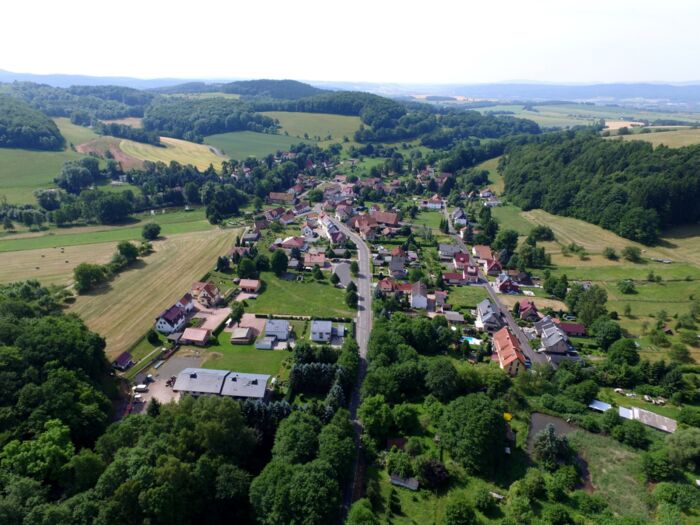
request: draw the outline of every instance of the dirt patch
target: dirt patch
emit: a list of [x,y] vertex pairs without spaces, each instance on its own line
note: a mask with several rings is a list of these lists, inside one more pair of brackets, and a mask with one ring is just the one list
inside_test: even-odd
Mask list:
[[548,307],[557,310],[568,311],[568,308],[565,303],[559,300],[539,297],[534,296],[514,295],[502,294],[498,296],[501,303],[510,308],[511,310],[515,303],[523,299],[533,301],[537,308],[541,310]]
[[143,161],[135,158],[125,153],[120,147],[120,140],[113,137],[101,137],[75,147],[79,153],[88,154],[93,153],[105,159],[106,151],[110,152],[114,160],[120,163],[123,169],[139,169],[143,167]]
[[203,319],[203,323],[199,326],[201,328],[209,330],[213,332],[220,326],[231,313],[231,308],[226,307],[224,308],[217,308],[209,309],[200,307],[198,312],[194,315],[194,318]]

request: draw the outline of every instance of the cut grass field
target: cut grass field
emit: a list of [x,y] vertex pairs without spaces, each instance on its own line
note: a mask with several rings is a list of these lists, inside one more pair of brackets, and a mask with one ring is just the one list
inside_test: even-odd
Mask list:
[[217,258],[229,248],[240,230],[214,230],[205,235],[190,233],[175,235],[154,243],[155,252],[130,269],[120,274],[107,286],[85,295],[79,296],[69,310],[79,315],[91,329],[106,338],[108,356],[113,357],[126,350],[138,340],[153,324],[154,317],[189,290],[191,284],[211,269]]
[[460,309],[463,310],[471,309],[475,308],[477,304],[488,297],[488,294],[485,288],[481,286],[462,286],[458,287],[454,286],[449,288],[448,303],[456,310]]
[[259,158],[275,153],[280,150],[289,150],[290,146],[303,142],[309,142],[305,140],[278,134],[271,134],[259,133],[248,131],[233,132],[211,135],[204,138],[205,144],[212,146],[220,151],[227,156],[234,159],[243,160],[251,156]]
[[328,280],[317,282],[306,275],[304,282],[290,281],[278,278],[268,271],[260,275],[266,287],[257,299],[247,301],[246,311],[252,313],[297,315],[326,317],[333,316],[350,318],[355,316],[356,312],[348,308],[345,303],[345,290],[333,287]]
[[[275,111],[273,112],[266,112],[262,114],[279,121],[282,133],[287,132],[291,137],[303,138],[305,134],[312,139],[316,138],[321,142],[342,142],[345,136],[351,141],[355,132],[359,129],[361,122],[360,117],[318,113],[288,112]],[[328,135],[332,138],[327,140]]]
[[221,163],[226,158],[218,155],[207,144],[198,144],[184,140],[166,137],[161,137],[161,142],[165,147],[160,147],[128,140],[122,140],[119,147],[123,152],[132,157],[144,161],[163,162],[167,164],[174,161],[184,164],[190,164],[204,170],[211,164],[219,170]]
[[[137,240],[141,238],[143,225],[148,222],[155,222],[161,225],[161,236],[167,236],[175,234],[211,230],[212,226],[206,220],[203,209],[188,212],[180,211],[154,215],[144,214],[136,216],[134,222],[122,225],[110,226],[103,225],[89,226],[81,226],[70,228],[51,228],[47,231],[34,233],[24,233],[13,235],[3,235],[0,239],[0,253],[63,247],[110,242],[117,242],[123,240]],[[2,275],[2,269],[0,269],[0,279]]]
[[61,117],[59,118],[55,118],[54,121],[59,128],[60,132],[65,138],[68,144],[77,145],[97,138],[100,136],[90,128],[78,125],[72,123],[69,118]]
[[649,133],[642,133],[630,135],[624,135],[620,138],[625,141],[636,140],[640,140],[651,143],[655,147],[660,145],[664,145],[673,148],[681,147],[700,144],[700,129],[687,128],[678,130]]

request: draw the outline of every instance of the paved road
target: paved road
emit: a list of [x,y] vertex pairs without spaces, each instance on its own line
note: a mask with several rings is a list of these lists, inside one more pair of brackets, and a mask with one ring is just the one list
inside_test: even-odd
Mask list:
[[372,300],[370,256],[370,250],[362,238],[341,222],[333,220],[340,230],[354,242],[358,249],[359,274],[356,280],[358,289],[358,314],[356,326],[356,340],[359,346],[360,358],[360,363],[357,381],[349,406],[351,417],[355,431],[356,457],[353,469],[353,481],[347,485],[343,499],[343,518],[347,515],[356,493],[356,487],[362,487],[364,472],[364,465],[360,453],[360,437],[362,429],[357,417],[357,410],[360,403],[360,390],[366,374],[367,366],[366,356],[369,337],[372,327],[372,311],[371,304]]
[[[532,349],[528,339],[520,327],[515,321],[509,309],[500,302],[499,298],[494,289],[489,283],[487,278],[479,267],[479,277],[486,284],[483,284],[499,313],[519,342],[522,350],[526,357],[529,358],[532,364],[539,363],[547,363],[546,357],[542,354],[538,353]],[[457,235],[450,216],[445,206],[444,214],[448,221],[449,231],[457,244],[465,253],[469,253],[467,247],[458,234]]]

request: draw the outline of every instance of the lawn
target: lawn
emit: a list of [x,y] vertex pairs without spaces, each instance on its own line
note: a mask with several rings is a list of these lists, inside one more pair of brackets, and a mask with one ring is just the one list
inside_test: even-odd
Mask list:
[[143,225],[148,222],[155,222],[161,225],[161,236],[166,236],[183,233],[211,230],[213,228],[205,218],[203,209],[188,212],[180,211],[161,213],[136,215],[134,221],[123,225],[109,226],[105,225],[87,226],[79,226],[68,228],[51,228],[43,232],[11,235],[5,235],[0,238],[0,253],[27,250],[32,250],[109,242],[117,242],[123,240],[137,240],[141,238]]
[[204,170],[212,163],[217,170],[225,158],[216,154],[210,147],[204,144],[198,144],[184,140],[166,137],[161,137],[161,147],[128,140],[121,140],[119,147],[123,152],[132,157],[144,161],[162,162],[169,164],[172,160],[185,165],[190,164]]
[[246,131],[240,132],[233,132],[211,135],[204,138],[204,143],[216,148],[229,157],[241,160],[251,156],[260,158],[275,153],[280,150],[288,150],[294,144],[306,141],[300,139],[279,134],[269,134]]
[[202,366],[206,368],[231,370],[236,372],[268,374],[274,376],[279,375],[284,378],[288,375],[287,368],[283,366],[284,361],[291,357],[291,352],[282,350],[258,350],[252,345],[233,345],[230,341],[231,334],[222,330],[217,337],[206,350]]
[[444,213],[441,211],[420,211],[416,217],[416,218],[411,221],[413,225],[419,225],[426,226],[434,230],[434,233],[439,233],[439,228],[441,220],[444,218]]
[[345,136],[352,141],[354,133],[359,129],[361,122],[360,117],[318,113],[290,112],[273,111],[261,113],[279,121],[281,128],[279,133],[286,133],[290,136],[304,139],[305,133],[309,138],[321,141],[325,141],[330,134],[330,142],[342,142]]
[[327,317],[334,316],[350,318],[356,314],[347,307],[344,300],[345,294],[344,290],[334,287],[326,280],[319,282],[314,281],[310,276],[305,276],[304,282],[290,281],[281,279],[269,272],[265,272],[261,276],[266,289],[256,299],[247,301],[246,311],[253,313],[299,315],[318,317]]
[[481,286],[469,286],[453,287],[455,286],[449,288],[448,302],[455,310],[460,309],[470,309],[475,308],[477,304],[488,297],[488,294],[485,288]]
[[154,244],[156,252],[147,257],[133,268],[121,273],[107,286],[85,295],[79,296],[69,310],[81,316],[89,327],[106,338],[108,356],[113,357],[132,346],[153,324],[155,316],[187,292],[193,282],[199,279],[212,268],[218,256],[226,252],[240,230],[214,230],[205,235],[190,233],[171,236]]

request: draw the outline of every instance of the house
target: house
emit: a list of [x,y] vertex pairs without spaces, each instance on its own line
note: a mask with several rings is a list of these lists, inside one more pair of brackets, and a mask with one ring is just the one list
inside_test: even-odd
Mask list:
[[169,334],[179,331],[185,324],[187,319],[187,317],[185,310],[175,305],[174,305],[161,313],[156,319],[155,329],[162,333]]
[[443,200],[436,194],[429,199],[425,199],[420,202],[420,207],[426,209],[437,210],[442,209],[443,205]]
[[373,228],[377,226],[377,222],[375,218],[370,215],[366,214],[362,214],[360,215],[356,215],[350,219],[350,226],[358,231],[362,231],[363,228]]
[[451,260],[456,254],[461,252],[461,248],[454,244],[439,244],[439,255],[441,259],[446,260]]
[[133,356],[128,352],[123,352],[113,361],[112,365],[116,370],[124,371],[134,365]]
[[261,281],[257,279],[240,279],[239,286],[242,291],[248,293],[257,293],[261,288]]
[[494,194],[490,188],[485,188],[479,191],[479,197],[482,199],[486,199],[494,196]]
[[265,219],[258,219],[260,220],[256,220],[253,222],[253,226],[256,231],[260,231],[269,227],[269,222]]
[[402,278],[406,276],[406,271],[405,266],[406,262],[406,258],[401,256],[392,256],[389,265],[389,272],[393,278]]
[[343,222],[347,221],[350,216],[351,216],[353,211],[351,207],[347,205],[343,204],[336,207],[335,214],[335,218],[339,221]]
[[460,226],[466,226],[468,223],[468,217],[462,208],[456,208],[451,215],[452,222],[455,227]]
[[499,293],[510,294],[517,293],[521,292],[519,286],[509,277],[507,273],[500,273],[493,284],[493,285]]
[[187,327],[184,331],[180,340],[184,344],[193,344],[199,346],[204,346],[208,343],[211,336],[211,331],[207,329],[201,328],[191,327]]
[[538,350],[550,353],[565,354],[571,351],[572,347],[567,336],[561,328],[555,324],[550,316],[545,316],[539,321],[535,323],[535,329],[541,341],[541,348]]
[[243,234],[241,238],[241,242],[244,244],[252,244],[259,240],[260,236],[260,233],[256,230],[248,232],[247,232]]
[[265,374],[256,374],[235,372],[231,372],[224,379],[221,390],[221,395],[235,399],[242,400],[252,399],[257,400],[262,400],[266,397],[267,391],[267,386],[270,376]]
[[330,342],[332,335],[333,329],[331,321],[317,320],[313,320],[311,323],[311,339],[313,342],[324,343]]
[[484,264],[484,262],[494,259],[492,252],[489,246],[483,245],[476,245],[472,247],[472,254],[475,258],[479,264]]
[[182,298],[175,303],[175,305],[183,309],[187,313],[191,312],[194,308],[194,298],[190,293],[186,293]]
[[442,312],[450,307],[447,303],[447,299],[448,293],[445,291],[438,290],[433,293],[427,295],[427,310],[430,312]]
[[216,305],[221,299],[220,293],[217,287],[211,282],[198,282],[193,284],[191,291],[192,295],[203,305],[206,307],[211,307]]
[[453,266],[455,270],[463,270],[470,265],[470,257],[468,253],[459,252],[454,254],[453,259]]
[[501,317],[494,307],[490,300],[484,299],[483,301],[477,304],[477,318],[475,322],[475,327],[480,331],[491,331],[498,330],[503,324]]
[[326,264],[326,257],[324,253],[306,253],[304,256],[304,268],[310,269],[317,265],[322,269]]
[[498,359],[500,368],[506,371],[509,375],[514,376],[521,371],[526,369],[526,362],[519,343],[517,339],[512,333],[508,327],[503,327],[493,335],[493,347]]
[[483,202],[483,206],[490,207],[497,207],[501,205],[502,201],[495,197],[491,197],[489,198]]
[[235,247],[232,247],[227,254],[230,259],[234,260],[250,253],[250,248],[246,246],[239,246]]
[[277,342],[276,337],[272,336],[265,336],[257,341],[255,344],[255,349],[270,350],[274,349]]
[[273,208],[266,211],[264,215],[266,220],[270,222],[274,222],[285,213],[285,209],[281,207],[276,207],[278,208]]
[[279,218],[279,222],[284,225],[288,225],[293,223],[295,221],[296,217],[292,212],[288,211],[287,211]]
[[379,290],[385,293],[390,293],[396,290],[396,282],[392,279],[387,277],[381,280],[376,284]]
[[305,251],[307,247],[306,241],[303,237],[291,236],[284,239],[280,242],[280,248],[287,250],[298,249],[301,251]]
[[519,317],[524,320],[534,322],[538,321],[540,318],[540,316],[536,306],[533,301],[523,299],[519,303]]
[[447,272],[442,274],[443,280],[446,284],[451,285],[460,286],[466,284],[465,279],[464,281],[463,273],[455,272]]
[[277,340],[286,341],[289,339],[289,322],[286,320],[268,319],[265,324],[265,337],[275,337]]
[[331,232],[328,236],[330,242],[332,246],[342,245],[346,242],[347,238],[344,233],[339,231],[334,231],[336,232]]
[[304,191],[304,187],[300,184],[295,184],[295,185],[291,187],[288,191],[288,193],[293,193],[294,195],[298,195],[302,193]]
[[292,213],[295,215],[301,215],[310,212],[311,210],[310,206],[308,202],[303,202],[298,204],[293,208]]
[[272,203],[285,204],[293,204],[296,202],[296,198],[293,193],[283,192],[270,192],[268,196],[268,202]]
[[478,284],[480,280],[479,274],[478,272],[478,268],[472,264],[470,264],[464,268],[463,273],[463,279],[466,283],[473,284]]
[[498,261],[494,259],[490,259],[483,262],[482,266],[484,273],[491,276],[495,276],[499,275],[502,271],[502,266]]
[[369,214],[373,217],[377,224],[384,226],[397,227],[399,223],[398,218],[398,214],[393,212],[380,211],[376,211]]
[[586,337],[586,328],[584,324],[577,323],[559,322],[558,325],[561,330],[569,337]]
[[255,333],[251,327],[239,327],[233,329],[230,340],[232,344],[243,345],[248,345],[253,341],[255,337]]
[[427,309],[428,304],[427,289],[426,285],[422,282],[418,282],[413,284],[411,288],[410,299],[410,304],[411,308],[418,309]]
[[460,312],[452,311],[447,310],[447,311],[442,312],[447,321],[451,324],[463,324],[465,321],[464,316]]

